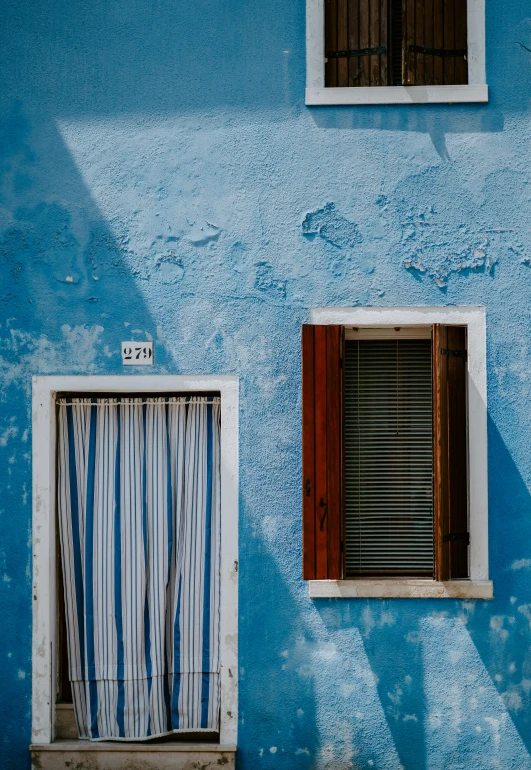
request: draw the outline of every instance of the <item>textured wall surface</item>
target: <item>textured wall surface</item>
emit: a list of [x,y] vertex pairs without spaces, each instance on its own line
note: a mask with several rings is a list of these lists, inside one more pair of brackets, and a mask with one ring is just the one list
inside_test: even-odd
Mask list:
[[[531,768],[531,312],[531,170],[531,13],[525,0],[489,0],[487,20],[489,105],[306,109],[304,105],[304,0],[53,0],[3,0],[0,54],[0,390],[0,768],[27,768],[31,702],[31,375],[39,373],[121,373],[120,340],[154,338],[157,373],[227,373],[241,376],[240,642],[239,765],[243,770],[278,769],[486,770]],[[316,305],[485,304],[488,327],[490,561],[495,601],[311,600],[301,578],[300,433],[300,327]]]

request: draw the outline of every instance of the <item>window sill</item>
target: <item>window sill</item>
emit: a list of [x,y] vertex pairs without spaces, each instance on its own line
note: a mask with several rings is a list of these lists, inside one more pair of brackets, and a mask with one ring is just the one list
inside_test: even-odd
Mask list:
[[461,103],[488,103],[488,85],[450,85],[448,86],[383,86],[377,87],[307,88],[305,102],[307,106],[362,105],[408,104]]
[[58,740],[49,744],[31,744],[32,768],[42,770],[68,770],[74,767],[87,766],[109,770],[125,770],[132,767],[134,763],[141,762],[143,770],[186,770],[197,763],[205,770],[215,770],[221,765],[228,770],[234,769],[236,746],[216,744],[170,743],[91,742],[84,740]]
[[488,600],[493,598],[493,582],[488,580],[484,581],[454,580],[456,581],[439,582],[427,579],[404,579],[338,580],[309,580],[309,598],[413,598],[446,599],[481,599]]

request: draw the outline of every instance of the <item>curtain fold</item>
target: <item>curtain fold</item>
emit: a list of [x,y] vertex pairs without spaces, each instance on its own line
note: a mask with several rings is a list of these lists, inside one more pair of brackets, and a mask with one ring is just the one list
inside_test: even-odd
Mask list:
[[220,424],[220,401],[219,397],[120,398],[63,398],[58,403],[58,503],[70,676],[76,719],[80,737],[96,740],[141,740],[180,731],[219,731]]

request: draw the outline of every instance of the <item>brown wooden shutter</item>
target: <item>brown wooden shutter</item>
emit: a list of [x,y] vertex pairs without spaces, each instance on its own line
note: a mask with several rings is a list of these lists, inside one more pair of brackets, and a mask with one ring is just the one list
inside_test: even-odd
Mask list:
[[302,400],[303,532],[303,579],[341,579],[343,572],[342,532],[343,526],[343,472],[342,424],[343,420],[342,365],[344,332],[341,326],[303,325],[302,330]]
[[467,50],[467,0],[403,0],[404,58],[404,85],[452,85],[468,83]]
[[388,0],[325,0],[325,86],[332,87],[380,86],[388,84]]
[[433,326],[433,403],[434,425],[434,520],[435,576],[437,580],[444,580],[468,577],[468,481],[467,424],[467,336],[465,327],[437,325]]

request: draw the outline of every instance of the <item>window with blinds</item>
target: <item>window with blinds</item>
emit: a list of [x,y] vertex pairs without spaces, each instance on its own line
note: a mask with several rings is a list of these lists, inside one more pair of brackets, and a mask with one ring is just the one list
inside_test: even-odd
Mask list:
[[325,0],[325,86],[330,87],[395,86],[402,85],[463,85],[468,83],[467,48],[467,0]]
[[424,327],[346,329],[337,325],[303,325],[302,330],[302,472],[303,578],[310,580],[387,576],[422,577],[440,580],[468,578],[468,553],[467,334],[466,327],[436,324]]
[[391,340],[347,340],[345,344],[344,389],[345,542],[347,575],[408,575],[433,576],[434,567],[433,520],[433,449],[432,356],[431,339],[395,339]]

